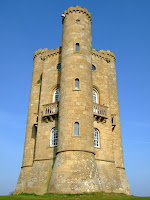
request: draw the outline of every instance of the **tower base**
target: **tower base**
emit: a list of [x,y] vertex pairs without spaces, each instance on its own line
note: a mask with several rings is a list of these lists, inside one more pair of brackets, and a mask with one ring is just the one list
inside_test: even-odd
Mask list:
[[77,151],[66,151],[57,154],[55,162],[53,167],[53,160],[48,160],[34,161],[33,166],[31,167],[23,167],[20,174],[16,188],[14,194],[27,193],[34,193],[40,195],[47,193],[66,193],[71,194],[80,193],[101,192],[101,191],[105,192],[124,193],[128,195],[132,195],[130,189],[127,179],[124,168],[116,168],[115,163],[106,161],[95,160],[95,156],[91,152]]
[[[45,194],[47,191],[48,186],[52,171],[53,160],[41,160],[37,161],[34,161],[32,168],[27,174],[27,169],[22,168],[18,182],[16,187],[15,194],[24,193],[34,193],[40,195]],[[21,182],[19,181],[20,179],[21,181]]]
[[102,186],[103,191],[105,192],[122,193],[129,195],[131,195],[131,193],[128,181],[125,173],[125,169],[123,168],[116,168],[115,163],[115,162],[111,161],[113,162],[106,161],[96,160],[99,174],[101,180]]
[[67,152],[62,152],[58,154],[57,155],[54,166],[50,182],[47,193],[70,193],[74,194],[75,193],[94,192],[98,192],[102,191],[102,188],[97,169],[97,167],[94,154],[90,152],[78,151],[65,151]]
[[32,165],[31,167],[27,166],[26,167],[22,167],[21,170],[17,184],[15,189],[14,194],[16,194],[25,193],[26,183],[27,183],[30,172],[32,169]]

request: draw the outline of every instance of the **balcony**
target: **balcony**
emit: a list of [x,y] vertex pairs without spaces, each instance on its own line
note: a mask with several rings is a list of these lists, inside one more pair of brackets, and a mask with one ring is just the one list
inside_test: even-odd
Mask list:
[[[57,101],[56,103],[52,103],[44,105],[43,106],[43,113],[42,117],[45,122],[52,121],[57,117],[58,111],[58,105],[59,105]],[[94,119],[98,122],[106,122],[107,117],[108,119],[107,114],[107,107],[103,105],[95,104],[93,106],[93,111]]]
[[54,102],[56,103],[52,103],[44,105],[43,106],[43,113],[42,117],[45,122],[52,121],[57,117],[58,111],[58,102]]
[[108,119],[107,114],[107,106],[96,104],[94,104],[93,107],[93,111],[94,119],[99,123],[100,122],[104,122],[105,124],[107,117]]

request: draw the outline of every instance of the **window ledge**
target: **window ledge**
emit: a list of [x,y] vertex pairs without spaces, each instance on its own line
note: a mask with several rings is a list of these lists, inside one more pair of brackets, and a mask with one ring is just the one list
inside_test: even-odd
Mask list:
[[83,54],[80,52],[74,52],[74,54]]
[[81,89],[73,89],[73,91],[81,91]]
[[72,137],[81,137],[81,135],[72,135]]
[[47,149],[52,148],[56,148],[58,146],[48,146]]

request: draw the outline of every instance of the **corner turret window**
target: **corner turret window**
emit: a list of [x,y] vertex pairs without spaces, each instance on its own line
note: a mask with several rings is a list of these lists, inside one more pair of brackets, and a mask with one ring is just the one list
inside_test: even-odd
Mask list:
[[74,124],[74,135],[79,135],[79,124],[80,123],[76,122]]
[[100,133],[98,129],[94,128],[94,147],[100,148]]
[[61,69],[61,64],[60,62],[57,66],[57,70]]
[[79,43],[76,43],[76,52],[79,52]]
[[79,89],[79,79],[75,79],[75,89]]
[[54,91],[53,96],[53,103],[58,102],[59,102],[60,95],[59,88],[58,88]]
[[95,65],[92,65],[92,71],[95,71],[96,69]]
[[50,147],[54,147],[57,146],[58,130],[55,126],[54,128],[52,128],[50,135]]

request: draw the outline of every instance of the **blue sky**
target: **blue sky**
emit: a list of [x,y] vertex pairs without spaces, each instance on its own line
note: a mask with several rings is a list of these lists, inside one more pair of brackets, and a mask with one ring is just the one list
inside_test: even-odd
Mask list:
[[148,0],[89,0],[23,0],[0,0],[0,59],[1,80],[0,119],[0,195],[6,195],[14,191],[20,171],[22,162],[24,143],[29,98],[32,75],[33,63],[33,56],[35,51],[41,48],[53,49],[61,46],[62,34],[62,29],[61,14],[71,6],[79,5],[88,9],[92,15],[92,47],[98,50],[102,49],[104,50],[108,49],[114,52],[116,56],[116,64],[118,88],[122,134],[125,167],[131,190],[133,195],[142,196],[150,196],[150,104],[150,64],[149,60],[150,54],[150,1]]

